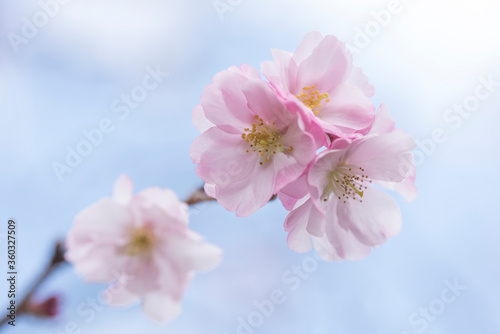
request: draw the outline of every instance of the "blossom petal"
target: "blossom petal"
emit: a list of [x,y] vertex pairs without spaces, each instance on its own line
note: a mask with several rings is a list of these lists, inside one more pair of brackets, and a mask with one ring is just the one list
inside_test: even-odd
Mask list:
[[288,184],[279,191],[278,196],[284,207],[289,211],[291,211],[299,200],[307,196],[309,191],[308,187],[306,174],[304,174],[296,180]]
[[348,150],[348,154],[347,163],[356,166],[362,167],[371,180],[376,180],[394,182],[400,182],[405,178],[409,168],[413,165],[413,157],[411,152],[416,146],[415,142],[412,137],[404,133],[400,130],[396,130],[391,133],[379,136],[371,136],[359,141],[355,141]]
[[395,129],[395,122],[390,116],[389,110],[387,109],[386,105],[382,104],[376,112],[376,116],[368,135],[376,134],[380,135],[387,134],[391,132]]
[[175,193],[169,189],[164,189],[157,187],[153,187],[141,191],[134,197],[133,201],[135,205],[139,205],[144,208],[150,208],[155,206],[163,210],[166,215],[175,220],[187,225],[188,224],[189,216],[188,208],[187,204],[180,201]]
[[331,128],[330,126],[340,127],[353,130],[358,130],[368,128],[373,122],[375,117],[374,113],[375,107],[371,101],[357,88],[346,84],[342,84],[335,89],[330,95],[330,102],[324,104],[317,115],[325,124],[325,130],[334,132],[337,128]]
[[306,59],[311,55],[313,51],[318,45],[322,41],[323,37],[321,33],[317,31],[313,31],[306,34],[301,43],[293,54],[293,60],[298,64],[302,63]]
[[360,242],[351,231],[341,227],[341,223],[338,212],[340,206],[344,206],[345,204],[335,199],[322,204],[327,218],[325,224],[326,236],[333,249],[325,248],[326,255],[325,259],[335,259],[337,255],[340,259],[352,260],[358,260],[363,258],[370,253],[370,247]]
[[232,181],[224,186],[216,185],[217,202],[228,210],[233,211],[240,217],[245,217],[250,215],[266,204],[274,194],[275,185],[274,168],[272,165],[268,164],[261,166],[256,163],[256,167],[247,178],[236,181]]
[[303,204],[289,213],[285,221],[284,226],[286,232],[288,232],[287,242],[290,249],[299,253],[304,253],[310,251],[312,247],[311,237],[307,230],[307,226],[311,209],[314,205],[310,199]]
[[304,87],[316,86],[317,90],[323,93],[328,93],[332,91],[345,80],[346,76],[350,74],[352,63],[351,56],[345,48],[345,44],[340,42],[334,35],[328,35],[319,43],[310,56],[299,64],[295,88],[292,86],[291,93],[296,94],[300,93]]
[[104,294],[104,298],[108,304],[115,306],[127,306],[137,302],[140,300],[140,296],[129,291],[124,287],[118,285],[114,285],[107,289]]
[[168,295],[163,295],[155,293],[147,294],[144,299],[143,306],[143,310],[146,315],[153,320],[159,323],[163,323],[174,319],[178,317],[181,311],[181,307],[179,302],[175,301]]
[[331,171],[335,170],[337,166],[343,162],[345,153],[343,150],[331,150],[329,151],[325,151],[319,154],[312,166],[311,166],[307,176],[307,181],[310,186],[310,191],[313,198],[319,199],[323,192],[325,188],[330,182],[329,175]]
[[356,66],[353,66],[351,74],[346,82],[351,85],[358,87],[367,97],[373,97],[375,93],[375,89],[374,87],[370,82],[368,77],[366,76],[361,68]]
[[337,210],[339,224],[343,229],[351,231],[359,241],[368,246],[377,246],[382,244],[388,239],[398,234],[401,230],[402,218],[398,205],[390,196],[372,187],[368,187],[364,192],[364,196],[362,197],[362,201],[350,199],[345,203],[339,203]]
[[276,123],[277,128],[281,128],[292,122],[298,117],[285,108],[284,100],[279,99],[277,95],[273,92],[268,83],[254,80],[255,81],[248,81],[242,86],[242,91],[246,98],[248,103],[248,107],[252,112],[252,116],[257,115],[263,119],[266,123],[271,124]]
[[118,203],[124,205],[128,203],[132,197],[133,187],[133,183],[130,178],[126,175],[124,174],[119,177],[115,182],[113,192],[113,199]]
[[246,153],[247,147],[245,141],[241,139],[241,135],[232,135],[220,130],[217,126],[206,131],[196,138],[191,147],[190,155],[194,163],[198,164],[196,172],[201,179],[208,183],[219,185],[223,185],[243,179],[247,178],[258,164],[258,155]]
[[227,70],[219,73],[215,76],[212,84],[206,86],[201,98],[202,102],[202,106],[206,118],[211,122],[220,128],[230,133],[237,133],[241,134],[243,129],[252,123],[252,113],[246,111],[248,110],[246,98],[240,88],[251,79],[233,70]]
[[215,125],[206,118],[203,108],[201,104],[199,104],[194,107],[192,114],[193,125],[202,133],[204,132]]
[[[173,237],[168,239],[164,247],[165,254],[172,254],[172,256],[175,260],[176,267],[180,270],[188,272],[193,270],[204,271],[208,271],[219,265],[221,261],[222,250],[220,248],[205,242],[198,235],[199,239],[198,240],[191,238],[177,238]],[[195,233],[191,232],[190,235]]]

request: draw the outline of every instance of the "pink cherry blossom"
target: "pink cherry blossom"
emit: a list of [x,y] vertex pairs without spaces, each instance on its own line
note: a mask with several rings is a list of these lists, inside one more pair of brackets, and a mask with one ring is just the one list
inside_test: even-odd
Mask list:
[[388,239],[398,234],[401,228],[402,220],[398,204],[386,193],[372,186],[376,185],[399,191],[410,201],[416,196],[415,179],[415,169],[411,152],[415,146],[414,140],[399,129],[394,129],[394,123],[390,118],[386,107],[382,106],[378,111],[376,120],[366,137],[353,140],[339,139],[334,141],[331,148],[319,154],[307,172],[298,180],[284,188],[280,194],[280,198],[287,209],[291,210],[285,222],[289,247],[298,252],[308,252],[314,244],[319,253],[328,261],[345,259],[352,260],[364,258],[372,248],[382,244]]
[[279,95],[294,107],[300,105],[307,123],[310,122],[320,127],[326,132],[336,136],[353,138],[359,136],[358,132],[369,127],[373,121],[375,108],[369,98],[374,95],[374,89],[360,68],[353,66],[351,54],[346,48],[335,36],[329,35],[324,37],[318,32],[312,32],[307,35],[294,53],[278,50],[273,50],[275,61],[262,62],[262,71]]
[[268,83],[262,80],[257,70],[244,64],[241,68],[233,67],[216,75],[212,83],[205,88],[201,105],[196,106],[193,112],[194,124],[203,132],[193,143],[190,154],[193,162],[197,164],[196,173],[206,184],[205,188],[208,194],[216,198],[220,204],[228,210],[235,211],[237,216],[248,216],[266,204],[274,194],[301,175],[315,156],[317,148],[323,145],[326,137],[323,132],[314,134],[310,133],[300,114],[290,111],[270,87]]
[[67,238],[67,260],[74,264],[75,270],[90,282],[111,282],[122,276],[128,277],[125,284],[113,284],[105,295],[110,305],[127,305],[141,300],[143,309],[150,318],[158,322],[163,322],[174,318],[179,314],[181,298],[195,271],[208,271],[219,264],[221,256],[221,249],[203,241],[202,237],[188,229],[188,206],[184,203],[180,202],[173,191],[159,188],[148,188],[135,195],[132,194],[132,181],[126,176],[121,176],[115,183],[113,198],[105,198],[85,209],[76,216],[74,225]]

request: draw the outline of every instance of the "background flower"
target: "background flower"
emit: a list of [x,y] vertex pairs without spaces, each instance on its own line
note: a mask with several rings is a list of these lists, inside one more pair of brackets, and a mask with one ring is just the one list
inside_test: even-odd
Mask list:
[[[144,312],[155,321],[162,322],[176,318],[180,312],[181,298],[193,275],[195,270],[207,271],[219,264],[221,253],[220,249],[203,241],[201,237],[187,227],[188,222],[187,205],[180,202],[172,191],[158,188],[148,188],[132,196],[132,181],[126,176],[121,176],[116,183],[112,199],[104,199],[92,205],[77,215],[74,226],[67,238],[67,260],[74,264],[76,270],[89,282],[114,282],[114,285],[105,293],[106,300],[112,305],[126,305],[142,300]],[[122,274],[127,278],[127,283],[115,282]]]

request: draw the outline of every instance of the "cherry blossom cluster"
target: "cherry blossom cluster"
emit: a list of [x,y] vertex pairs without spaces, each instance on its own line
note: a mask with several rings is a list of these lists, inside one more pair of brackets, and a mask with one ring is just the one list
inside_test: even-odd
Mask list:
[[396,128],[385,105],[376,108],[370,98],[374,95],[374,88],[360,68],[353,65],[352,56],[343,44],[334,36],[312,32],[307,35],[294,53],[273,49],[274,61],[262,62],[261,71],[267,80],[263,78],[258,70],[248,65],[234,66],[217,74],[203,92],[200,103],[193,109],[193,123],[201,132],[192,145],[190,153],[193,162],[197,164],[196,173],[205,183],[205,193],[217,199],[218,203],[238,216],[251,215],[266,204],[272,196],[278,195],[283,205],[289,212],[284,225],[290,249],[299,252],[307,252],[314,246],[327,261],[360,259],[400,231],[402,222],[400,210],[395,200],[380,188],[395,190],[411,201],[417,196],[414,184],[416,174],[412,152],[416,145],[411,136]]
[[[308,34],[294,53],[273,49],[274,61],[263,62],[261,70],[267,80],[263,79],[259,71],[247,65],[234,66],[217,74],[204,91],[200,103],[193,110],[194,125],[203,133],[193,141],[190,154],[199,177],[205,181],[205,192],[238,216],[249,216],[277,195],[289,213],[284,223],[290,249],[299,252],[308,252],[314,246],[327,261],[360,259],[400,231],[402,220],[398,205],[382,188],[399,192],[409,200],[413,200],[417,193],[414,183],[416,174],[413,159],[414,139],[396,127],[385,106],[375,107],[370,99],[374,94],[374,88],[360,68],[353,66],[351,55],[337,38],[314,32]],[[111,305],[125,305],[141,302],[145,313],[156,322],[163,322],[174,318],[179,314],[181,299],[195,272],[210,270],[219,264],[222,251],[188,228],[188,205],[180,201],[172,190],[157,188],[147,188],[134,195],[132,181],[125,174],[116,181],[112,197],[103,199],[79,212],[66,240],[66,258],[88,282],[112,283],[102,297]]]

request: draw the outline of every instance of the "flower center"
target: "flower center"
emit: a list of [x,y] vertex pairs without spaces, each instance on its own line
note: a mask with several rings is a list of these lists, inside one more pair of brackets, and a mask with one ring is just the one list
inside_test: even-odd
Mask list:
[[146,256],[150,255],[153,248],[156,243],[156,239],[153,233],[150,228],[144,227],[136,229],[132,232],[130,239],[128,243],[125,247],[125,252],[130,256],[134,256],[139,255]]
[[334,195],[345,204],[349,199],[362,201],[362,197],[364,196],[364,192],[367,188],[367,184],[372,183],[368,175],[364,174],[364,169],[361,167],[342,165],[330,173],[328,177],[329,182],[326,186],[322,195],[323,201],[328,201],[332,193]]
[[245,128],[244,133],[240,136],[251,146],[246,150],[247,154],[251,151],[258,153],[262,158],[259,163],[262,165],[266,162],[271,162],[272,156],[279,152],[293,152],[293,146],[285,147],[280,143],[281,133],[276,129],[275,122],[268,124],[263,121],[264,120],[257,115],[253,118],[257,123],[253,123],[251,128]]
[[316,116],[320,112],[320,108],[323,106],[322,101],[325,100],[324,104],[330,102],[329,95],[328,93],[320,94],[316,89],[316,85],[311,87],[304,87],[302,91],[299,95],[295,96],[313,111]]

